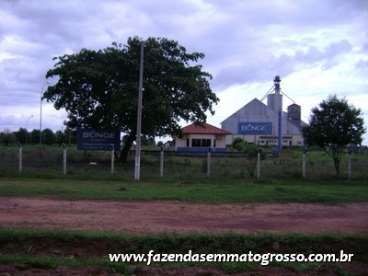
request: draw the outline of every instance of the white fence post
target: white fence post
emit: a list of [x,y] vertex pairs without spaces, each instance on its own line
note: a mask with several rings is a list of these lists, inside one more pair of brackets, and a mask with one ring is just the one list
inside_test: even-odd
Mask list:
[[164,175],[164,149],[165,148],[161,147],[160,156],[160,177],[163,177]]
[[302,177],[305,178],[306,178],[307,172],[307,156],[306,151],[303,152],[302,161]]
[[207,158],[207,177],[210,177],[211,171],[211,148],[208,149]]
[[18,168],[19,174],[21,174],[23,170],[23,155],[22,146],[20,146],[18,152],[18,159],[19,163],[18,164]]
[[352,163],[351,157],[352,153],[353,152],[349,151],[348,156],[348,179],[350,180],[352,176],[352,166],[351,161]]
[[112,143],[111,158],[111,174],[114,174],[114,169],[115,155],[114,150],[114,146]]
[[261,155],[259,151],[257,154],[256,174],[257,181],[258,180],[259,180],[261,176]]
[[63,175],[66,175],[67,173],[67,150],[64,145],[63,152]]

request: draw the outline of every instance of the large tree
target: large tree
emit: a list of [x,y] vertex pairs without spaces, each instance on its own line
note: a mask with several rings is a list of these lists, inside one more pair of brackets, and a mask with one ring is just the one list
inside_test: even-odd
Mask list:
[[346,99],[340,99],[335,96],[331,96],[326,100],[322,101],[319,106],[312,109],[312,114],[310,120],[309,125],[303,128],[303,133],[306,144],[311,145],[316,145],[322,148],[332,157],[337,175],[340,175],[340,162],[345,150],[349,144],[360,145],[362,141],[362,136],[365,132],[361,110],[356,108],[348,103]]
[[25,144],[29,142],[28,136],[29,138],[29,134],[27,130],[28,129],[22,128],[21,127],[18,131],[14,132],[14,134],[18,143],[23,144]]
[[[126,45],[114,43],[111,47],[100,50],[90,50],[84,49],[77,53],[58,57],[55,66],[47,72],[46,78],[56,78],[57,82],[45,91],[44,98],[54,103],[56,109],[64,108],[68,114],[67,126],[73,129],[77,127],[108,128],[119,129],[126,134],[125,142],[120,156],[123,161],[136,137],[137,103],[140,50],[141,41],[138,37],[129,38]],[[209,111],[213,114],[212,106],[218,102],[216,95],[212,92],[209,84],[210,74],[202,70],[202,66],[196,63],[204,57],[204,53],[189,52],[177,42],[163,38],[148,38],[144,45],[144,88],[142,122],[142,135],[151,136],[174,135],[180,133],[179,120],[204,122],[206,118],[205,112]]]

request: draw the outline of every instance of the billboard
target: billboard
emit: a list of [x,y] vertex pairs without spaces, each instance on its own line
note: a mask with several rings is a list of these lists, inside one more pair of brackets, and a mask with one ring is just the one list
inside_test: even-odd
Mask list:
[[238,125],[238,134],[251,135],[271,135],[272,133],[272,122],[240,122]]
[[79,128],[77,131],[77,148],[80,150],[104,150],[109,151],[114,147],[115,150],[120,150],[120,131],[104,129]]

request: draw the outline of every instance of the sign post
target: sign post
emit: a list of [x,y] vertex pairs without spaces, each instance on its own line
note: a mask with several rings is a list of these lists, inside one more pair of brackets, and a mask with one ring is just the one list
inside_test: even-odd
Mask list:
[[21,174],[23,170],[23,154],[22,147],[20,144],[18,154],[18,159],[19,163],[18,164],[18,168],[19,174]]
[[98,129],[82,128],[77,130],[77,148],[80,150],[98,150],[107,151],[111,152],[111,168],[110,170],[111,174],[114,174],[115,151],[120,149],[120,131],[116,130]]
[[114,165],[115,157],[114,144],[112,144],[111,147],[111,173],[113,176],[114,172]]
[[160,156],[160,177],[163,177],[164,175],[164,149],[165,148],[161,147]]
[[258,151],[257,156],[256,171],[256,176],[257,180],[260,180],[261,174],[261,156],[260,151]]
[[211,148],[208,148],[207,157],[207,177],[210,177],[211,171]]
[[305,178],[306,178],[307,174],[307,152],[306,148],[303,152],[302,161],[302,177]]
[[348,179],[351,180],[352,174],[352,151],[350,147],[348,150]]
[[63,151],[63,175],[66,175],[67,173],[67,150],[64,144]]

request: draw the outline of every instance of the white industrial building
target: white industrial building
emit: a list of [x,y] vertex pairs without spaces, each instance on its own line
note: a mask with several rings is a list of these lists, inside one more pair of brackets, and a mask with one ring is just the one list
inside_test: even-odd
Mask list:
[[276,75],[274,82],[274,88],[271,93],[267,95],[267,105],[255,98],[222,122],[221,125],[222,129],[229,131],[232,135],[226,135],[226,144],[231,144],[234,139],[239,137],[247,141],[261,146],[270,145],[279,145],[279,136],[281,137],[280,142],[284,146],[303,146],[302,126],[306,124],[301,119],[301,107],[294,103],[287,107],[287,112],[282,111],[283,97],[280,87],[280,78]]

